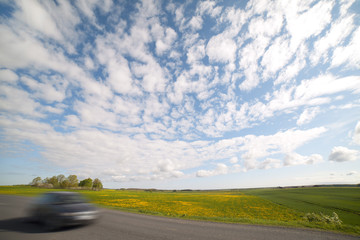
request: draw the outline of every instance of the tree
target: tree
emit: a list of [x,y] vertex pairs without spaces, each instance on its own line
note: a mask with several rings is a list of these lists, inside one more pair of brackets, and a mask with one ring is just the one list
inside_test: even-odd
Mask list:
[[56,177],[58,182],[58,186],[61,188],[63,188],[63,183],[66,179],[66,177],[62,174],[61,174]]
[[94,179],[92,188],[96,190],[99,190],[103,189],[103,186],[101,181],[97,178],[95,179]]
[[79,180],[78,180],[76,175],[69,175],[68,177],[69,183],[69,187],[78,187],[79,183]]
[[60,187],[63,188],[69,188],[70,183],[68,179],[66,178],[60,183]]
[[81,187],[88,188],[92,188],[93,184],[93,182],[91,178],[86,178],[88,179],[85,179],[81,181],[80,180],[79,186]]
[[66,177],[62,174],[60,174],[56,176],[52,176],[51,178],[47,177],[46,178],[42,180],[41,177],[37,177],[33,179],[31,183],[28,183],[32,186],[47,188],[65,188],[63,189],[77,187],[79,186],[83,188],[90,189],[99,190],[103,188],[102,182],[97,178],[93,180],[89,178],[82,180],[79,184],[79,181],[76,175],[70,175]]
[[48,178],[50,177],[47,177],[41,181],[43,182],[41,183],[45,184],[49,184],[50,179]]
[[57,181],[58,179],[59,184],[66,179],[64,175],[62,174],[61,174],[57,176]]
[[49,184],[53,184],[51,185],[55,188],[58,188],[59,186],[58,178],[55,176],[54,176],[49,179],[48,180],[47,184],[48,183]]
[[34,178],[30,184],[32,186],[34,186],[38,187],[42,185],[42,181],[41,177],[37,177],[35,178]]

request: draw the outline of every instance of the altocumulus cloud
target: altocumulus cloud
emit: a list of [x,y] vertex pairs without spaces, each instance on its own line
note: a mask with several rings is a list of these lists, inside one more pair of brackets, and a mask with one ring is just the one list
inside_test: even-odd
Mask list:
[[[104,0],[85,2],[29,0],[8,1],[0,1],[0,110],[1,162],[9,172],[15,171],[11,162],[27,154],[32,157],[22,157],[24,179],[31,178],[40,164],[84,176],[99,177],[112,187],[111,182],[145,182],[153,180],[182,179],[232,174],[244,174],[250,170],[282,168],[286,170],[301,165],[327,164],[320,153],[332,151],[328,160],[340,162],[357,160],[360,152],[341,145],[336,139],[349,137],[339,133],[353,131],[352,144],[360,144],[360,122],[354,112],[359,111],[360,77],[360,46],[359,7],[355,0],[341,1],[269,1],[266,5],[257,0],[220,2],[214,1],[123,1]],[[311,147],[311,142],[332,139],[329,145],[318,151]],[[338,125],[332,121],[342,115]]]

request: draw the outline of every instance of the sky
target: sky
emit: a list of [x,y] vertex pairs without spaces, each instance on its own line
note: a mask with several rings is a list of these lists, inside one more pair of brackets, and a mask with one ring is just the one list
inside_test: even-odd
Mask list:
[[88,0],[70,1],[0,0],[0,185],[26,184],[39,175],[43,178],[61,174],[76,174],[80,180],[86,178],[100,178],[105,188],[211,189],[265,187],[341,183],[360,184],[360,2],[353,0],[325,0],[175,1],[136,1]]

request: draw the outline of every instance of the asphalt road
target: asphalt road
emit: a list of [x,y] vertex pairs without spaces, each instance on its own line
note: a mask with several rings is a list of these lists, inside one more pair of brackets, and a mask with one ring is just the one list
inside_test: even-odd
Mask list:
[[125,240],[161,240],[165,239],[178,240],[182,239],[207,240],[230,239],[243,240],[277,239],[275,240],[308,240],[327,239],[331,240],[360,239],[352,236],[331,233],[322,231],[275,227],[232,224],[172,219],[163,217],[143,215],[105,209],[100,209],[101,217],[96,223],[87,226],[64,228],[54,232],[48,232],[40,225],[24,221],[26,218],[26,209],[33,198],[7,195],[0,195],[0,240],[23,239],[45,240],[68,239],[86,240],[99,239],[104,240],[108,239]]

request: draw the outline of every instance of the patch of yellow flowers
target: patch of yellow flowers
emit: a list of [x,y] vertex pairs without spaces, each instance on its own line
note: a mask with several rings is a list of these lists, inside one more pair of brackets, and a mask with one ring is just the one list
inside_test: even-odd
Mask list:
[[104,194],[96,196],[95,202],[100,204],[123,209],[133,209],[147,213],[156,213],[168,216],[183,217],[181,216],[194,217],[218,218],[239,219],[258,219],[282,221],[292,221],[297,220],[302,217],[295,211],[281,206],[256,196],[246,195],[239,192],[186,192],[158,192],[130,191],[124,190]]

